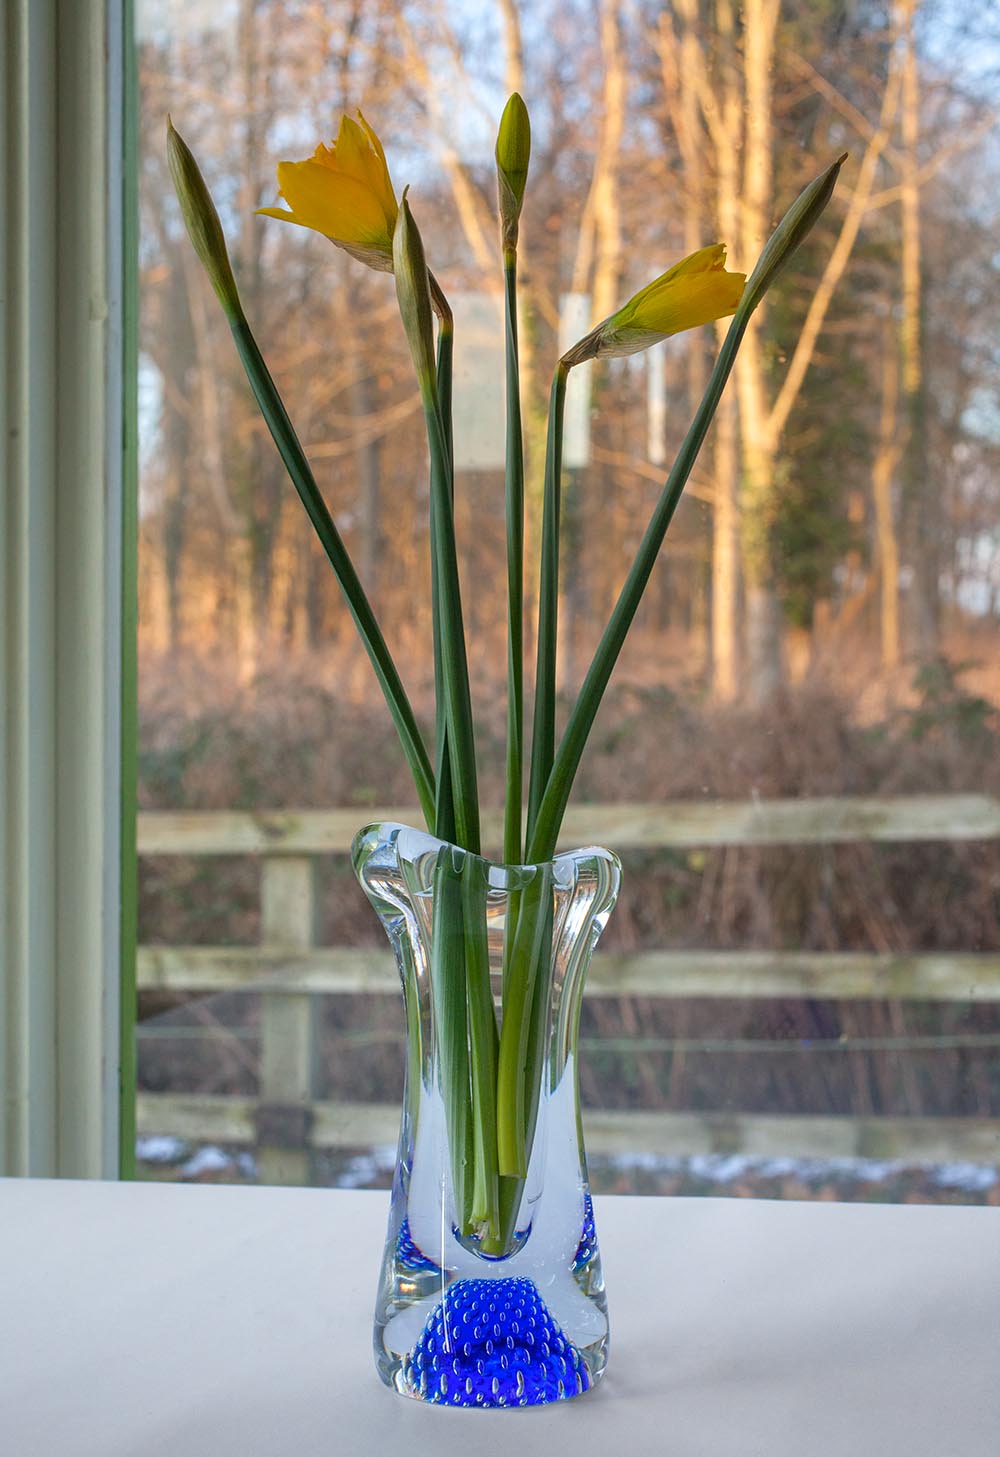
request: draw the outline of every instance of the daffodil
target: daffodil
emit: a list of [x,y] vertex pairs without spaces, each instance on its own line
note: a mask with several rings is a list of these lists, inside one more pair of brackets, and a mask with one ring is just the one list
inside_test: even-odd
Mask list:
[[744,291],[746,275],[725,270],[726,247],[721,243],[697,251],[675,265],[637,293],[612,316],[600,324],[564,356],[564,362],[572,366],[591,358],[627,355],[641,351],[669,336],[734,314]]
[[198,164],[186,143],[167,117],[167,151],[168,163],[186,228],[196,253],[228,318],[232,321],[242,317],[242,308],[220,220]]
[[289,207],[261,208],[258,213],[315,230],[364,263],[381,271],[392,271],[393,235],[398,214],[398,206],[381,142],[359,110],[358,121],[343,116],[337,137],[329,146],[320,143],[312,157],[301,162],[279,161],[277,172],[280,195]]
[[531,137],[529,116],[523,99],[515,92],[508,100],[501,118],[495,151],[497,169],[502,238],[505,248],[517,247],[518,224],[526,186],[530,156]]

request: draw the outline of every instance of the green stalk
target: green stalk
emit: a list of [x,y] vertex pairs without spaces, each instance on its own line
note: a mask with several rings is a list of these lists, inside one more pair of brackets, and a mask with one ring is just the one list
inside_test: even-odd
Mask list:
[[565,395],[569,369],[561,360],[554,373],[550,395],[544,486],[535,689],[526,839],[531,844],[545,789],[553,766],[555,741],[556,674],[559,576],[559,530]]
[[753,312],[830,201],[846,153],[806,186],[781,220],[757,260],[720,351],[701,402],[669,476],[586,677],[556,754],[526,851],[528,862],[552,858],[569,795],[593,722],[675,510],[732,369],[743,336]]
[[534,988],[547,958],[551,932],[551,871],[548,865],[538,865],[531,883],[523,892],[505,991],[497,1074],[497,1143],[500,1174],[524,1179],[530,1150],[527,1128],[541,1071],[538,1057],[530,1058]]
[[480,849],[478,792],[471,701],[451,492],[450,459],[436,389],[426,388],[430,381],[421,383],[431,455],[431,542],[433,567],[438,582],[436,628],[440,647],[441,685],[445,708],[445,727],[454,798],[455,840],[461,847],[478,854]]
[[582,686],[554,760],[529,840],[527,852],[529,862],[551,860],[574,780],[592,725],[672,518],[731,371],[751,313],[741,307],[735,315],[718,356],[702,400],[672,468]]
[[[450,309],[427,269],[422,242],[404,192],[394,230],[393,253],[396,292],[423,403],[430,456],[430,512],[435,662],[438,697],[438,750],[449,763],[456,844],[476,856],[479,850],[479,818],[472,712],[454,524],[450,394],[451,372]],[[470,905],[466,924],[464,883],[455,871],[458,851],[448,844],[440,848],[435,885],[432,974],[440,1076],[459,1227],[468,1234],[484,1224],[495,1231],[498,1224],[496,1178],[490,1179],[490,1132],[482,1127],[483,1080],[490,1069],[495,1027],[483,1018],[480,995],[490,996],[485,910]],[[432,313],[436,311],[442,323],[436,360],[434,356]],[[486,1108],[491,1111],[490,1090],[486,1090]],[[470,1083],[474,1063],[476,1089]],[[471,1028],[469,1006],[475,1007]]]
[[431,956],[431,982],[441,1094],[443,1100],[457,1221],[464,1232],[470,1227],[473,1184],[468,1177],[470,1144],[473,1140],[465,971],[465,954],[463,916],[463,884],[454,866],[455,852],[451,846],[441,846],[434,874],[434,909]]
[[479,809],[471,699],[455,535],[452,489],[453,470],[449,439],[437,386],[437,364],[434,358],[432,302],[440,291],[428,272],[422,241],[403,191],[393,238],[393,268],[397,297],[423,403],[431,462],[431,555],[438,588],[434,605],[448,752],[454,794],[456,843],[477,854],[480,847]]
[[[436,554],[432,553],[432,616],[434,643],[435,720],[436,728],[436,797],[434,821],[434,832],[438,838],[450,843],[456,840],[456,827],[453,787],[448,749],[441,638],[439,629],[440,617],[439,589]],[[453,353],[453,315],[439,289],[436,294],[440,308],[437,355],[437,388],[449,457],[453,463],[452,400]],[[449,475],[452,508],[454,500],[454,474],[452,465]]]
[[507,728],[503,857],[508,865],[521,864],[522,854],[523,662],[524,491],[523,439],[521,418],[516,285],[517,255],[515,246],[504,250],[505,296],[506,430],[505,508],[507,549],[507,588],[508,663]]
[[335,573],[380,684],[412,774],[424,817],[429,829],[435,825],[435,787],[433,771],[413,711],[372,608],[352,562],[323,499],[290,420],[244,315],[240,312],[229,316],[233,336],[252,390],[284,464]]
[[473,1192],[471,1204],[471,1219],[490,1248],[495,1248],[500,1238],[499,1191],[496,1137],[496,1101],[498,1040],[491,984],[486,919],[486,870],[479,858],[466,854],[462,872],[467,1005],[470,1040],[470,1076],[472,1099],[473,1165]]
[[524,1141],[526,1162],[530,1162],[542,1086],[547,1060],[547,1045],[550,1034],[550,1013],[552,982],[553,899],[548,868],[546,874],[548,894],[542,900],[534,943],[536,947],[535,968],[528,1021],[528,1037],[524,1068]]

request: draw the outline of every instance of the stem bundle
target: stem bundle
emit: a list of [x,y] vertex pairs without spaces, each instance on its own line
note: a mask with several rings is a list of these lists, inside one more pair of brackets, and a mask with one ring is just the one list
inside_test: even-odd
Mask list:
[[[430,520],[435,701],[435,771],[379,624],[319,489],[243,311],[217,213],[194,158],[172,126],[167,129],[170,163],[189,234],[229,320],[239,355],[267,426],[335,573],[389,706],[427,823],[441,842],[435,866],[431,975],[439,1086],[445,1113],[456,1221],[485,1253],[501,1255],[510,1250],[532,1147],[547,1057],[553,942],[553,853],[588,736],[690,472],[714,415],[752,312],[829,201],[843,157],[803,191],[767,243],[744,291],[741,276],[723,272],[724,247],[701,250],[656,280],[566,353],[556,366],[551,389],[545,466],[534,703],[526,821],[522,838],[524,759],[524,473],[517,321],[517,236],[530,152],[530,128],[524,103],[515,95],[505,108],[496,150],[504,269],[506,412],[505,516],[507,539],[507,706],[503,856],[510,866],[526,860],[534,873],[507,903],[500,1032],[491,985],[486,871],[482,862],[474,728],[455,529],[452,415],[453,319],[444,294],[427,269],[421,240],[404,194],[397,210],[378,138],[368,159],[386,234],[341,241],[341,245],[376,268],[391,268],[422,398],[430,458]],[[631,352],[671,333],[729,314],[734,316],[697,411],[663,489],[557,747],[556,688],[563,419],[570,368],[586,359]]]

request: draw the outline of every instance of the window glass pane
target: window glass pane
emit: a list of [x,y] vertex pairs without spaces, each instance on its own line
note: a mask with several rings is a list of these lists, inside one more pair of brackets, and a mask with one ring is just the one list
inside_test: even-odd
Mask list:
[[[522,233],[522,356],[529,465],[528,548],[536,552],[545,397],[557,352],[676,259],[721,237],[733,268],[749,269],[762,236],[809,178],[849,149],[835,201],[776,287],[701,455],[608,693],[576,789],[581,805],[665,807],[637,845],[629,813],[589,834],[621,852],[626,876],[583,1010],[582,1101],[605,1115],[588,1142],[597,1190],[946,1202],[1000,1202],[1000,815],[1000,501],[995,340],[1000,334],[996,47],[967,5],[918,4],[912,30],[862,8],[847,27],[828,9],[790,4],[762,48],[743,45],[753,6],[727,32],[707,18],[731,7],[683,7],[690,21],[653,3],[396,4],[283,0],[139,0],[142,228],[140,673],[141,743],[140,1169],[148,1176],[386,1186],[392,1173],[405,1033],[389,952],[344,853],[353,831],[385,808],[418,810],[391,724],[333,578],[252,403],[226,325],[182,231],[165,164],[166,113],[194,148],[222,214],[247,312],[426,726],[433,720],[426,451],[417,392],[388,275],[368,270],[313,232],[254,214],[277,201],[274,165],[331,141],[341,110],[361,106],[384,140],[396,187],[408,184],[434,269],[456,304],[457,512],[485,804],[499,804],[503,769],[505,650],[502,353],[492,154],[496,118],[514,84],[530,103],[534,152]],[[717,341],[710,327],[575,375],[567,427],[560,655],[561,713],[571,705],[707,378]],[[330,812],[308,832],[284,810]]]

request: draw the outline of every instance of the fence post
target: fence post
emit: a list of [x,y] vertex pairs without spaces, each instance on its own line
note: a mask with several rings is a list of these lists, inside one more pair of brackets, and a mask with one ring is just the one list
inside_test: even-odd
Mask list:
[[[318,1021],[312,995],[304,992],[271,993],[261,996],[260,1097],[257,1113],[257,1151],[260,1183],[308,1186],[312,1172],[310,1136],[317,1085]],[[261,863],[261,943],[269,949],[296,951],[316,945],[318,910],[315,861],[309,856],[263,857]]]

